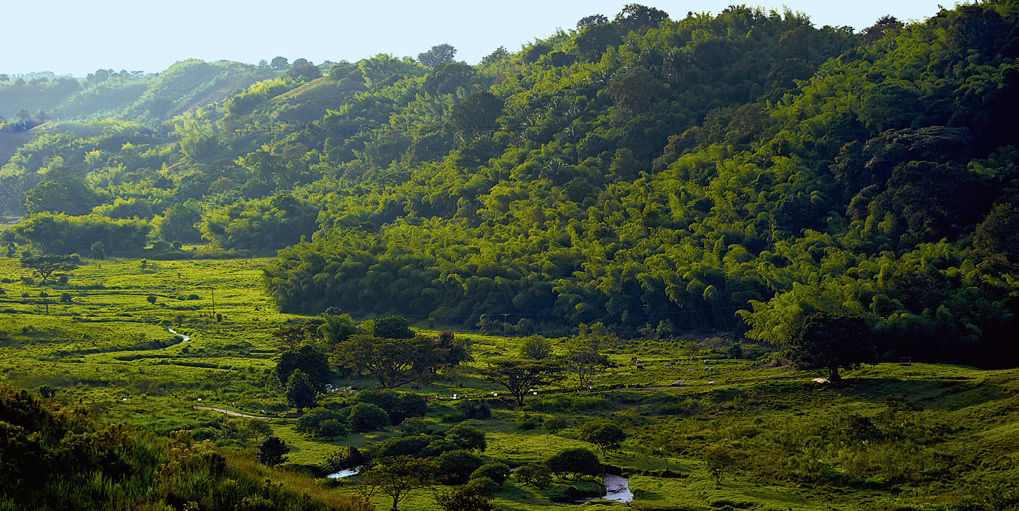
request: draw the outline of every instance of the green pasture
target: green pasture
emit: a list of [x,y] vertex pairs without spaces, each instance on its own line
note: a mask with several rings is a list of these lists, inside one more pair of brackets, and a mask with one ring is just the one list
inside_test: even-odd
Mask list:
[[[629,474],[634,509],[896,509],[954,509],[955,503],[1009,497],[998,485],[1015,474],[1019,451],[1019,379],[1014,371],[984,371],[961,366],[880,364],[845,373],[847,384],[835,387],[811,381],[821,374],[797,372],[760,361],[728,359],[719,338],[620,341],[603,348],[615,365],[597,375],[590,389],[578,389],[574,378],[566,376],[528,396],[523,409],[515,409],[499,388],[479,374],[491,358],[517,355],[523,339],[458,332],[471,343],[475,359],[454,374],[439,375],[430,383],[400,388],[425,395],[430,401],[427,421],[436,432],[452,426],[454,397],[486,398],[493,407],[493,418],[470,422],[487,433],[486,457],[515,466],[536,462],[565,447],[593,447],[578,439],[580,424],[606,418],[623,427],[630,436],[619,451],[602,453],[603,461]],[[293,316],[277,312],[260,288],[260,269],[267,259],[168,261],[115,260],[88,261],[63,283],[54,278],[42,286],[22,278],[37,278],[9,258],[0,262],[0,383],[32,389],[55,387],[58,399],[160,432],[187,429],[251,456],[256,441],[226,440],[222,432],[251,420],[193,408],[198,404],[261,416],[292,449],[287,461],[300,465],[319,465],[339,446],[362,446],[400,433],[394,429],[333,439],[315,439],[297,432],[286,403],[270,372],[280,348],[271,332]],[[597,481],[559,481],[544,490],[523,485],[510,478],[494,501],[503,510],[522,510],[548,506],[567,486],[596,487]],[[703,464],[703,451],[724,444],[737,455],[717,486]],[[853,437],[858,415],[897,435],[895,441]],[[436,509],[430,490],[412,494],[402,509]],[[566,426],[553,434],[541,425],[548,417],[563,417]],[[341,403],[349,394],[341,392],[321,396],[322,404]],[[353,479],[330,483],[334,491],[351,494]],[[372,380],[335,381],[358,389],[374,387]],[[192,338],[185,343],[167,330],[171,328]],[[565,340],[555,340],[553,350],[565,352]],[[587,506],[625,507],[621,504],[591,503]],[[908,403],[908,410],[893,411],[897,403]],[[379,510],[389,504],[377,496]],[[667,467],[674,477],[661,477]]]

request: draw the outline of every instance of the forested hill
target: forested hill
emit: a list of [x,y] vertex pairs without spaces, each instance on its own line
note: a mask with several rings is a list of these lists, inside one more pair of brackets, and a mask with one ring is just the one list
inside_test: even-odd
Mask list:
[[640,331],[735,330],[762,341],[782,342],[814,311],[861,316],[872,329],[881,355],[1001,365],[1019,363],[1016,268],[1019,260],[1016,130],[1011,128],[1019,93],[1019,8],[1014,1],[990,1],[939,12],[924,22],[906,25],[885,17],[866,29],[814,27],[806,16],[741,7],[674,20],[656,9],[631,4],[612,19],[599,15],[582,18],[575,29],[527,44],[518,53],[499,48],[475,67],[455,61],[452,47],[438,46],[412,60],[383,56],[332,66],[324,76],[310,63],[292,66],[283,76],[256,83],[235,96],[176,116],[153,130],[135,121],[50,122],[31,129],[0,172],[0,208],[26,215],[5,239],[53,252],[88,252],[98,240],[111,252],[140,249],[124,243],[150,233],[168,243],[209,241],[223,249],[262,252],[283,248],[266,273],[266,287],[284,311],[315,313],[332,306],[359,315],[398,313],[420,320],[518,331],[602,323],[627,334]]

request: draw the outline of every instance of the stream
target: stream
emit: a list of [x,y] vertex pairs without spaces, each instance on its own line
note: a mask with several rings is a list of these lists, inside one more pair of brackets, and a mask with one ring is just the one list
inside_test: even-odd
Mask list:
[[361,467],[356,467],[354,468],[341,470],[335,473],[326,476],[331,479],[339,479],[352,476],[358,474]]
[[631,502],[634,498],[634,494],[628,489],[628,478],[616,475],[607,474],[603,474],[602,477],[606,492],[605,495],[598,497],[592,497],[580,499],[572,502],[557,504],[562,506],[582,504],[590,501],[603,500],[621,502]]
[[178,344],[189,341],[191,338],[184,334],[179,333],[172,329],[167,328],[168,331],[173,334],[180,337],[182,339],[178,343],[172,344],[168,346],[161,348],[163,351],[167,349]]

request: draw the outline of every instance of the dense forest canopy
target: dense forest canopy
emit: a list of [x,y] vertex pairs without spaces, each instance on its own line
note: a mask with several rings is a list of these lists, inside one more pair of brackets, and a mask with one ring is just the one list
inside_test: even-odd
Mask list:
[[656,330],[735,330],[760,341],[788,343],[806,317],[819,313],[860,317],[872,331],[877,355],[998,365],[1019,363],[1019,349],[1013,340],[1019,307],[1017,226],[1017,131],[1010,125],[1019,105],[1019,6],[1003,0],[963,5],[907,26],[888,16],[860,32],[848,27],[816,27],[802,14],[733,6],[716,15],[695,12],[677,20],[654,8],[630,4],[613,18],[596,15],[514,52],[499,47],[476,66],[455,61],[455,48],[440,44],[412,59],[383,55],[326,65],[280,58],[265,66],[185,61],[158,75],[101,72],[83,81],[56,79],[0,83],[0,114],[0,211],[24,217],[3,239],[51,253],[85,253],[99,240],[111,254],[139,251],[154,237],[166,245],[206,241],[223,249],[279,255],[265,271],[265,287],[284,312],[319,313],[332,306],[357,315],[397,314],[438,324],[558,329],[601,322],[625,333]]

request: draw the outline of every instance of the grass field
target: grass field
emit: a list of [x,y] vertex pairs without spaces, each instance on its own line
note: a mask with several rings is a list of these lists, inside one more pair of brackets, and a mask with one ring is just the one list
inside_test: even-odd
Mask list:
[[[620,451],[604,453],[603,462],[622,468],[636,497],[628,506],[638,509],[967,509],[968,504],[1003,510],[1019,504],[1012,482],[1019,478],[1019,371],[984,371],[961,366],[880,364],[845,373],[848,382],[837,387],[812,382],[819,375],[770,366],[763,360],[726,359],[724,338],[618,341],[604,349],[616,366],[598,375],[591,390],[577,391],[573,378],[565,378],[529,397],[523,409],[517,409],[478,373],[491,357],[517,354],[522,339],[457,333],[471,342],[475,359],[456,375],[439,375],[432,383],[400,389],[421,393],[431,401],[426,419],[435,431],[451,427],[452,396],[487,397],[493,406],[492,419],[470,422],[486,432],[489,446],[484,456],[515,466],[542,459],[565,446],[591,446],[577,439],[579,424],[604,417],[624,427],[629,436]],[[289,463],[317,466],[340,445],[359,446],[400,433],[391,430],[324,441],[299,434],[271,371],[281,347],[271,332],[293,316],[277,312],[260,288],[261,259],[173,261],[88,261],[64,282],[31,283],[15,259],[2,259],[0,271],[0,383],[31,389],[55,387],[58,401],[94,408],[113,420],[127,421],[160,433],[184,428],[233,449],[251,453],[256,442],[238,434],[249,420],[192,408],[199,404],[267,417],[271,429],[292,447]],[[510,479],[495,498],[500,510],[524,510],[553,505],[550,499],[570,484],[591,486],[597,483],[565,481],[541,491]],[[705,451],[721,445],[734,455],[717,485],[704,466]],[[402,509],[437,509],[430,491],[414,492]],[[562,416],[567,427],[552,434],[541,426],[544,418]],[[359,389],[374,387],[373,381],[336,381]],[[341,393],[321,397],[325,404],[342,402],[347,396]],[[351,492],[350,481],[340,481],[333,491]],[[562,340],[553,342],[555,351],[566,350]],[[592,506],[620,507],[624,504],[588,503]],[[184,343],[171,328],[191,337]],[[379,510],[389,505],[378,497]]]

